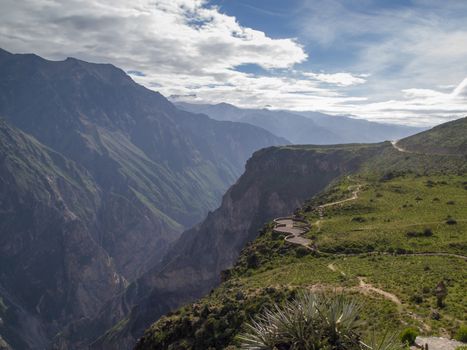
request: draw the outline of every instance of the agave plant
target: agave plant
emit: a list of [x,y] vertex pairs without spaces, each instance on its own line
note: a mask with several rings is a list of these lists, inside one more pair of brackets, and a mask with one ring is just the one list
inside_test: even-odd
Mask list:
[[323,330],[325,330],[328,343],[334,348],[339,349],[345,349],[354,347],[359,341],[359,337],[358,328],[362,325],[359,319],[360,305],[353,299],[347,298],[341,294],[342,295],[322,296],[322,302],[319,308],[319,312],[321,316]]
[[368,345],[362,342],[359,330],[362,324],[359,320],[360,305],[353,299],[340,295],[333,295],[315,294],[308,292],[303,292],[294,301],[288,302],[281,306],[276,304],[270,309],[266,310],[254,320],[247,324],[245,332],[237,337],[242,349],[249,350],[370,350],[395,350],[400,348],[395,346],[394,337],[387,337],[379,342],[375,340]]
[[361,342],[364,349],[371,350],[401,350],[406,349],[405,345],[401,344],[396,333],[391,333],[387,330],[382,337],[377,337],[375,333],[373,332],[372,336],[367,344]]

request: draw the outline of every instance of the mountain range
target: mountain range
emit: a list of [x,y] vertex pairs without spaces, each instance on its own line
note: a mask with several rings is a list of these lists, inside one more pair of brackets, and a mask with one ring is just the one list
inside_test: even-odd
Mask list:
[[6,310],[0,325],[0,333],[15,349],[43,347],[69,322],[93,316],[104,303],[160,260],[182,231],[202,220],[206,213],[217,206],[223,193],[242,173],[246,161],[254,151],[263,147],[288,143],[264,130],[247,124],[217,121],[177,109],[162,96],[135,83],[121,70],[109,64],[93,64],[71,58],[59,62],[49,61],[34,55],[15,55],[2,50],[0,54],[0,189],[0,299]]
[[285,138],[293,144],[334,144],[362,142],[379,142],[387,140],[397,140],[424,130],[426,128],[380,123],[344,116],[334,116],[316,112],[302,112],[260,109],[242,109],[226,103],[212,105],[208,104],[196,104],[177,101],[176,106],[187,111],[205,114],[214,119],[236,121],[251,124],[265,129],[278,136]]
[[[342,178],[371,165],[383,168],[406,157],[388,142],[365,144],[361,142],[397,139],[420,129],[374,123],[347,117],[334,117],[316,113],[240,109],[230,105],[203,105],[173,104],[160,94],[135,83],[124,71],[110,64],[94,64],[71,58],[61,61],[50,61],[31,54],[13,54],[0,49],[0,347],[19,349],[131,349],[150,324],[166,313],[201,297],[220,284],[241,253],[264,229],[264,224],[275,217],[289,214]],[[458,130],[448,126],[450,140],[446,141],[446,131],[432,131],[401,140],[398,144],[420,154],[414,161],[419,165],[428,144],[436,154],[464,153],[463,123],[459,121]],[[291,146],[289,142],[322,144],[335,143],[340,145]]]

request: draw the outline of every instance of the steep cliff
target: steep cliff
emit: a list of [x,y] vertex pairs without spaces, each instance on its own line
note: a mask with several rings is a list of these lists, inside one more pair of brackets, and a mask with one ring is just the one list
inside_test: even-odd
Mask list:
[[[467,124],[461,119],[402,140],[400,144],[418,146],[416,152],[387,142],[378,145],[354,148],[354,153],[343,152],[344,161],[334,153],[317,163],[312,174],[316,176],[327,174],[340,165],[347,169],[349,176],[341,176],[323,191],[307,200],[296,213],[299,219],[266,224],[256,238],[245,246],[233,267],[223,273],[222,283],[200,299],[168,313],[150,326],[134,348],[139,350],[156,349],[164,350],[173,349],[202,350],[206,349],[291,348],[298,344],[305,348],[348,348],[348,344],[311,340],[310,334],[332,334],[320,331],[319,323],[309,321],[314,318],[308,307],[304,313],[292,312],[289,302],[305,291],[323,295],[338,295],[353,299],[354,304],[346,311],[328,312],[321,308],[317,312],[333,322],[333,331],[341,329],[351,308],[358,310],[363,331],[357,349],[398,348],[402,348],[397,335],[409,326],[424,335],[452,337],[463,327],[465,316],[465,291],[467,287],[465,268],[467,241],[466,150],[461,148],[467,138]],[[234,238],[222,245],[205,229],[202,236],[193,240],[203,240],[204,251],[192,243],[189,249],[181,247],[180,251],[187,251],[192,263],[174,270],[171,262],[160,274],[167,272],[165,284],[179,276],[190,279],[189,271],[200,280],[209,276],[205,271],[198,273],[197,262],[210,263],[211,247],[217,254],[215,261],[226,261],[221,253],[237,243]],[[231,200],[237,186],[241,193],[248,193],[257,176],[271,180],[262,170],[272,170],[282,175],[288,173],[261,166],[250,182],[245,179],[245,186],[241,186],[244,177],[229,191]],[[310,158],[288,155],[295,165],[286,163],[290,176],[277,180],[285,183],[300,173],[300,165],[307,170]],[[442,307],[433,291],[441,280],[449,291],[449,296]],[[152,303],[143,307],[150,309],[157,299],[168,295],[154,293]],[[281,161],[281,152],[271,152],[274,161]],[[295,147],[295,155],[304,154],[305,147]],[[395,341],[393,347],[387,344],[392,332]],[[178,280],[179,289],[187,286],[185,282]],[[232,211],[226,210],[222,215],[232,217]],[[225,227],[220,226],[218,232],[222,237]],[[294,194],[294,186],[289,186],[290,193]],[[437,143],[438,151],[432,152]]]
[[121,290],[122,282],[134,280],[160,260],[169,247],[183,231],[201,220],[207,212],[219,204],[222,194],[240,175],[248,158],[257,149],[287,142],[261,129],[246,124],[214,121],[206,116],[180,111],[161,95],[137,84],[121,70],[109,64],[93,64],[70,58],[64,61],[48,61],[34,55],[16,55],[0,50],[0,115],[8,123],[2,123],[0,158],[3,171],[0,177],[2,216],[0,235],[2,254],[0,268],[0,290],[8,310],[1,327],[14,331],[0,334],[7,343],[15,343],[15,349],[42,347],[58,332],[70,322],[93,317],[104,303]]
[[359,168],[360,164],[388,144],[371,146],[359,145],[320,147],[292,147],[270,148],[259,151],[248,161],[245,172],[234,186],[225,194],[220,208],[213,212],[198,226],[185,232],[182,237],[170,250],[163,262],[127,288],[125,292],[108,304],[86,330],[81,330],[82,334],[94,329],[94,337],[99,336],[99,327],[108,327],[106,334],[95,340],[92,347],[96,349],[118,348],[127,349],[149,324],[165,313],[180,305],[203,295],[219,283],[221,271],[232,266],[245,244],[256,237],[263,224],[274,217],[288,214],[301,205],[303,201],[322,190],[334,180]]
[[59,330],[61,324],[82,317],[92,317],[99,306],[126,286],[124,278],[119,275],[111,259],[97,241],[98,237],[94,228],[95,210],[101,200],[101,193],[95,185],[86,170],[11,126],[0,119],[0,262],[1,269],[0,282],[0,298],[4,307],[1,314],[0,333],[14,349],[29,347],[38,348],[47,344],[47,340]]

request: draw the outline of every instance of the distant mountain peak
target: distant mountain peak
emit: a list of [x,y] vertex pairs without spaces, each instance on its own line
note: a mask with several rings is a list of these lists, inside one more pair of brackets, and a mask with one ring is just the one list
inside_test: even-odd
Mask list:
[[13,54],[1,48],[0,49],[0,56],[5,55],[11,55]]

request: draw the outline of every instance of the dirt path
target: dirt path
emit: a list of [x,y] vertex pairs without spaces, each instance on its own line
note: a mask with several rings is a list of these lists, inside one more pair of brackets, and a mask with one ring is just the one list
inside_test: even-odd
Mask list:
[[405,153],[415,153],[410,151],[409,151],[397,145],[398,140],[394,140],[396,141],[391,141],[391,144],[397,151]]
[[[324,217],[324,209],[331,206],[337,205],[351,201],[355,200],[357,199],[362,186],[363,185],[360,184],[356,185],[352,185],[347,188],[350,190],[353,188],[355,188],[352,192],[352,196],[348,198],[341,200],[324,204],[323,204],[319,206],[318,207],[319,220],[315,222],[315,224],[318,228],[318,233],[320,230],[320,224]],[[350,175],[349,178],[350,180]]]
[[[441,225],[446,223],[446,219],[442,221],[421,222],[400,225],[398,222],[397,227],[399,228],[405,228],[418,226],[427,225]],[[366,225],[364,227],[360,227],[353,230],[357,231],[370,230],[374,230],[376,226]],[[457,222],[467,222],[467,219],[456,219]],[[376,228],[380,228],[378,225]],[[394,224],[393,222],[392,225]]]
[[374,255],[397,256],[437,256],[457,258],[467,260],[467,256],[457,254],[440,252],[424,252],[416,253],[396,254],[384,252],[376,252],[354,253],[344,254],[346,253],[331,253],[315,250],[319,253],[330,256],[341,257],[355,257],[369,255]]
[[333,202],[324,204],[319,206],[318,208],[324,208],[344,203],[350,201],[356,200],[358,197],[358,195],[362,186],[363,185],[357,185],[349,186],[349,189],[355,187],[355,190],[353,190],[352,195],[351,197],[338,201]]
[[[368,294],[372,292],[379,295],[388,300],[394,303],[397,307],[398,312],[402,314],[404,311],[404,309],[401,301],[396,295],[379,288],[375,287],[369,283],[366,283],[364,277],[358,276],[357,278],[359,282],[359,286],[360,290],[363,294]],[[415,320],[418,321],[426,332],[431,332],[431,327],[424,322],[423,318],[416,314],[412,312],[407,312],[408,315]]]
[[373,292],[382,296],[386,299],[391,301],[395,304],[397,305],[399,311],[401,312],[402,310],[402,303],[399,298],[395,295],[391,293],[385,291],[381,289],[377,288],[370,284],[365,282],[364,277],[356,277],[359,281],[359,287],[364,293]]
[[346,276],[345,272],[344,272],[336,267],[333,263],[330,264],[326,266],[332,271],[335,272],[339,272],[342,276]]

